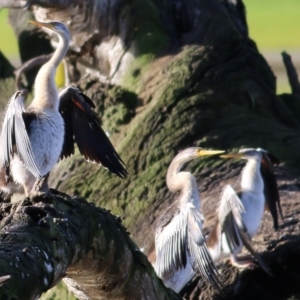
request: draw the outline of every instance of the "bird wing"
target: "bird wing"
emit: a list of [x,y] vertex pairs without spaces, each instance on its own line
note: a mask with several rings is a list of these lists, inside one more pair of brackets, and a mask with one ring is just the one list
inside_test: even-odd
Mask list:
[[126,177],[128,173],[124,167],[124,163],[116,151],[103,130],[93,110],[95,106],[91,100],[78,89],[74,87],[68,87],[60,92],[60,105],[59,109],[65,124],[65,138],[61,155],[62,159],[74,154],[74,142],[76,142],[80,152],[86,159],[99,164],[108,169],[113,173],[122,178]]
[[156,232],[155,239],[156,257],[156,261],[155,265],[157,274],[159,277],[164,278],[171,276],[174,271],[176,270],[185,268],[187,261],[187,250],[186,246],[187,234],[187,218],[186,213],[178,209],[177,211],[175,204],[165,212],[162,221]]
[[232,254],[235,249],[239,247],[241,243],[251,253],[254,258],[258,263],[263,270],[271,276],[272,275],[267,265],[258,253],[255,252],[251,245],[251,237],[248,232],[247,228],[242,219],[242,214],[245,210],[243,205],[240,199],[236,193],[230,185],[226,185],[224,189],[221,199],[220,205],[218,209],[218,215],[222,230],[225,235],[227,243]]
[[3,123],[1,137],[1,142],[2,150],[0,156],[1,165],[5,167],[6,172],[6,176],[9,176],[9,170],[11,159],[16,151],[16,153],[29,171],[37,178],[41,179],[42,177],[41,173],[35,161],[29,137],[26,128],[24,120],[24,115],[25,110],[24,105],[24,96],[21,91],[17,91],[11,98],[6,109],[5,117]]
[[[242,203],[240,199],[236,193],[230,185],[226,185],[224,189],[221,198],[220,204],[218,210],[218,217],[222,230],[224,233],[231,253],[240,246],[240,239],[238,229],[246,234],[247,234],[247,228],[243,222],[241,214],[245,211]],[[251,239],[249,235],[250,241]]]
[[264,183],[264,191],[266,204],[272,216],[274,229],[277,231],[278,229],[278,216],[277,209],[283,221],[283,216],[281,208],[279,195],[278,188],[275,175],[274,176],[273,162],[277,163],[279,160],[275,160],[274,156],[265,151],[261,151],[262,155],[262,160],[260,169],[261,173]]
[[205,237],[204,237],[201,229],[203,217],[200,213],[194,206],[190,206],[188,214],[188,223],[187,221],[188,229],[188,250],[192,259],[194,272],[196,272],[206,279],[217,290],[222,291],[223,285],[220,279],[220,276],[207,247]]

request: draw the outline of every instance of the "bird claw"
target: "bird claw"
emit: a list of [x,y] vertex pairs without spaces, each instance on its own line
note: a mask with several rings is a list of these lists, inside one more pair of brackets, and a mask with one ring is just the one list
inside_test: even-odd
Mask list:
[[37,200],[37,198],[43,198],[43,199],[51,197],[52,195],[47,183],[47,180],[49,176],[49,173],[46,175],[41,179],[37,179],[29,195],[31,200]]

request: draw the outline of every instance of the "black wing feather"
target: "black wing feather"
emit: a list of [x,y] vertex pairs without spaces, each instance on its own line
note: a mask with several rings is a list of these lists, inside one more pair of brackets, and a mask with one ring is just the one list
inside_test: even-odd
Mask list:
[[282,219],[283,219],[283,216],[281,208],[279,194],[276,179],[273,168],[273,165],[270,158],[268,153],[262,151],[262,161],[260,169],[261,173],[264,183],[264,191],[266,204],[272,216],[274,229],[277,231],[278,229],[278,217],[277,208]]
[[75,151],[74,146],[74,136],[72,122],[72,114],[68,113],[67,112],[72,109],[72,107],[69,102],[66,102],[65,107],[60,112],[64,120],[65,130],[65,132],[68,132],[68,134],[64,136],[64,142],[61,155],[61,159],[67,158],[68,157],[74,154]]
[[[99,139],[99,134],[95,139],[95,123],[91,122],[90,117],[87,121],[82,114],[82,112],[76,107],[74,107],[73,115],[73,125],[75,137],[75,140],[78,146],[80,152],[84,155],[86,159],[99,163],[103,164],[103,167],[107,168],[114,173],[117,173],[118,171],[115,167],[115,165],[105,153],[109,153],[113,151],[106,143],[100,142],[107,138],[103,130],[101,133],[102,137]],[[89,147],[84,146],[89,144]]]
[[[238,248],[239,248],[241,244],[241,239],[240,241],[237,231],[237,227],[236,229],[235,223],[232,212],[229,212],[227,216],[226,215],[222,228],[223,226],[223,231],[225,232],[225,237],[231,253],[233,253],[237,247]],[[224,231],[224,228],[225,229],[227,230]]]
[[74,153],[74,142],[76,142],[80,152],[86,159],[102,165],[113,173],[122,178],[127,176],[127,172],[124,167],[124,163],[116,151],[103,130],[95,114],[92,109],[95,107],[91,99],[79,91],[79,89],[73,87],[69,87],[60,93],[60,111],[65,122],[65,139],[61,156],[61,158],[65,158]]

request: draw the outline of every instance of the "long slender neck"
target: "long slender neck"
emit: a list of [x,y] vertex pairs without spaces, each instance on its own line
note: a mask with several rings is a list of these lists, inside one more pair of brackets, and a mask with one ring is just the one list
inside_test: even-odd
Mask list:
[[58,92],[55,83],[55,73],[58,66],[64,57],[67,51],[69,42],[69,38],[65,35],[58,35],[59,41],[57,48],[49,61],[41,67],[36,77],[35,84],[35,95],[34,99],[31,104],[31,107],[42,108],[48,108],[58,110],[59,101]]
[[241,184],[242,190],[247,190],[253,192],[259,193],[263,192],[263,180],[260,171],[261,160],[257,159],[249,159],[246,165],[243,170]]
[[[185,202],[192,198],[195,199],[199,198],[197,182],[192,174],[188,172],[180,172],[181,168],[182,168],[183,164],[192,159],[181,158],[177,159],[175,158],[170,165],[168,169],[166,182],[169,189],[171,192],[181,191],[180,199]],[[197,206],[200,205],[200,198],[198,203],[196,203]]]

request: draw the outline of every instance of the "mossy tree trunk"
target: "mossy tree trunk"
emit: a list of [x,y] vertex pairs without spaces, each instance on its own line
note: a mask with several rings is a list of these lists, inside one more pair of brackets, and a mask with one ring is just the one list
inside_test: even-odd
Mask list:
[[[59,164],[51,176],[51,186],[67,193],[80,195],[120,216],[136,242],[148,252],[152,249],[156,219],[174,198],[165,186],[165,174],[170,161],[179,150],[196,144],[202,147],[230,150],[245,147],[262,147],[275,154],[284,162],[299,167],[300,130],[298,95],[276,96],[276,79],[267,63],[258,51],[254,42],[249,39],[245,11],[242,1],[210,0],[177,0],[159,1],[155,0],[105,1],[69,1],[37,0],[31,8],[32,14],[40,21],[54,20],[67,22],[73,38],[68,55],[70,77],[78,71],[83,75],[89,69],[89,74],[77,83],[96,103],[104,129],[108,131],[114,144],[127,166],[129,177],[122,181],[95,165],[88,164],[77,155]],[[192,164],[191,168],[201,183],[198,188],[204,193],[203,204],[209,226],[224,180],[234,180],[240,171],[241,164],[226,162],[214,159],[206,159]],[[213,297],[208,290],[208,297]]]

